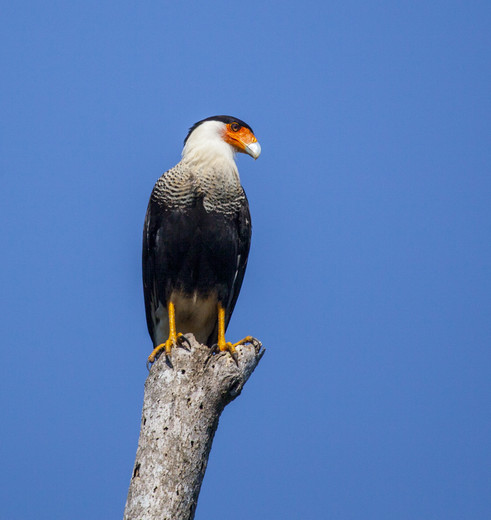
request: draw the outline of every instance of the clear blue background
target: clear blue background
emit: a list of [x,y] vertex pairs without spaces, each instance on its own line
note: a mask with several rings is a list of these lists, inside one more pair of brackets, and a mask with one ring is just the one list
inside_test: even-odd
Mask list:
[[148,197],[157,177],[178,161],[188,126],[207,116],[224,113],[242,118],[252,126],[264,150],[258,162],[242,155],[237,161],[252,209],[254,232],[248,271],[228,335],[233,340],[250,333],[262,339],[268,351],[239,399],[225,409],[213,447],[197,511],[196,519],[491,519],[490,377],[491,309],[491,4],[487,1],[316,1],[86,2],[1,2],[0,78],[1,354],[0,520],[121,519],[135,454],[150,341],[146,332],[140,270],[141,233]]

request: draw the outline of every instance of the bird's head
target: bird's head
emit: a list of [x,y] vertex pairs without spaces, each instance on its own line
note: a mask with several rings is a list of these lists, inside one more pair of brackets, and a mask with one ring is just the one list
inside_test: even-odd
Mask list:
[[212,155],[229,157],[233,159],[237,152],[248,154],[257,160],[261,152],[261,148],[250,126],[236,117],[223,116],[213,116],[196,123],[191,127],[187,136],[184,142],[183,159],[199,156],[208,156]]

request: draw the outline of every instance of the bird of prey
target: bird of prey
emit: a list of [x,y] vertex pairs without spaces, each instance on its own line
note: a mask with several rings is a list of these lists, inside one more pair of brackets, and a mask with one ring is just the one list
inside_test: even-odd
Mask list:
[[237,360],[235,347],[242,344],[258,342],[251,335],[234,344],[225,340],[225,332],[238,297],[246,267],[251,238],[251,221],[248,202],[241,184],[235,158],[237,152],[247,153],[255,159],[260,155],[261,148],[250,126],[237,118],[229,116],[213,116],[193,124],[185,140],[181,161],[161,176],[155,184],[149,202],[144,225],[142,258],[144,294],[147,324],[154,348],[148,359],[151,364],[162,351],[169,357],[173,347],[185,340],[183,334],[192,333],[199,342],[222,351],[228,351]]

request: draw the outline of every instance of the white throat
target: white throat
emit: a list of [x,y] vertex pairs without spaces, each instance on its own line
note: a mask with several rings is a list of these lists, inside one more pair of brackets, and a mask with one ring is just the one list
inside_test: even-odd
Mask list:
[[182,152],[182,162],[193,167],[206,170],[211,169],[219,169],[232,170],[238,174],[237,168],[235,162],[235,152],[232,146],[227,143],[223,140],[224,123],[217,121],[206,121],[197,127],[189,136]]

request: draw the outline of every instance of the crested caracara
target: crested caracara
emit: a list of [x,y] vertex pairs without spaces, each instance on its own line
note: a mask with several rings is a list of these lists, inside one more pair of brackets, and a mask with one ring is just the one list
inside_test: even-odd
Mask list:
[[241,185],[235,158],[237,152],[247,153],[255,159],[260,155],[261,148],[249,125],[239,119],[228,116],[213,116],[198,122],[192,126],[185,140],[181,161],[158,179],[151,194],[144,223],[143,244],[143,279],[147,326],[155,348],[148,359],[151,364],[162,350],[169,356],[173,347],[184,340],[183,334],[192,333],[198,341],[209,346],[216,345],[220,351],[229,351],[236,360],[235,346],[258,341],[249,336],[234,344],[225,341],[225,332],[238,297],[246,267],[251,238],[251,220],[247,198]]

